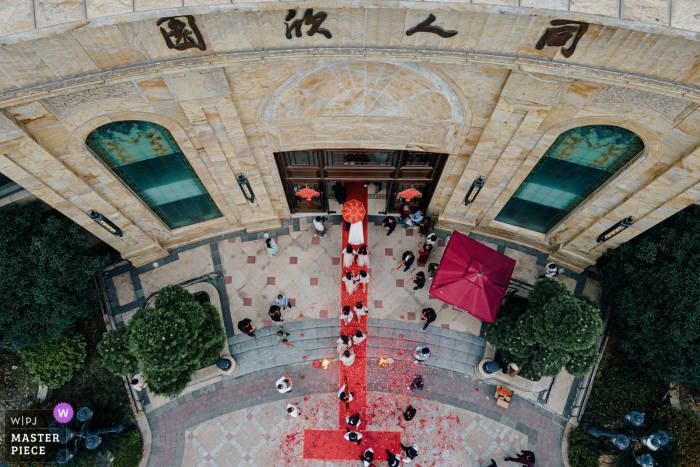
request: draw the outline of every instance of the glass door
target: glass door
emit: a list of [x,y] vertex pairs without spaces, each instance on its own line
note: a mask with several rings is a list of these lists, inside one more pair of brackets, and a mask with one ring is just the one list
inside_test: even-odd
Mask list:
[[[317,182],[306,182],[302,183],[296,182],[287,182],[292,196],[292,201],[295,213],[325,213],[327,210],[327,202],[325,196],[325,191],[322,187],[323,183]],[[308,200],[297,195],[296,193],[306,188],[308,185],[308,188],[320,193],[320,196],[315,196]]]

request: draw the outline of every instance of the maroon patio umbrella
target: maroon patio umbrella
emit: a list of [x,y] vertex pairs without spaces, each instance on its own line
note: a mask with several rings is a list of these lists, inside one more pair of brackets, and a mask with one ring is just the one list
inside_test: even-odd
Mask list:
[[454,231],[431,285],[430,290],[430,295],[448,304],[481,320],[489,323],[494,321],[503,300],[517,260],[508,257],[461,233]]

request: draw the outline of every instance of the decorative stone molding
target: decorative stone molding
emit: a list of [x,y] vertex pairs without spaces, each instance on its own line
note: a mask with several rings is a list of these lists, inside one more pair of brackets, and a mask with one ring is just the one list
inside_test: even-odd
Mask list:
[[113,99],[120,101],[131,100],[146,102],[146,100],[136,85],[132,82],[127,82],[97,87],[85,90],[78,91],[67,94],[50,97],[41,101],[50,112],[58,119],[62,122],[68,116],[97,101]]
[[594,102],[609,103],[629,103],[641,105],[664,114],[674,122],[681,117],[685,115],[687,110],[692,106],[696,107],[697,105],[684,100],[644,91],[612,85],[606,85],[600,93],[595,97]]

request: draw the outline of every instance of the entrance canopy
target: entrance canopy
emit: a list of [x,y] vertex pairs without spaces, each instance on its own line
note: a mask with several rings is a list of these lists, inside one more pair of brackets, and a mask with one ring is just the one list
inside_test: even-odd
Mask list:
[[430,287],[430,295],[450,305],[481,320],[489,323],[494,321],[504,297],[513,272],[515,267],[516,261],[454,230],[441,262]]

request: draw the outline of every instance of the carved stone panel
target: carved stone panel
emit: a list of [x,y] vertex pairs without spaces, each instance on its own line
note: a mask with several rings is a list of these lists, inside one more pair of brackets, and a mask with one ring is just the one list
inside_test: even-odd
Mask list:
[[130,82],[126,82],[78,91],[41,100],[48,110],[61,121],[73,113],[97,101],[113,99],[121,101],[128,100],[145,101],[145,99],[136,85]]
[[607,84],[594,100],[594,102],[611,103],[628,103],[642,105],[665,115],[674,121],[685,114],[686,110],[695,105],[691,102],[654,93],[617,86]]

